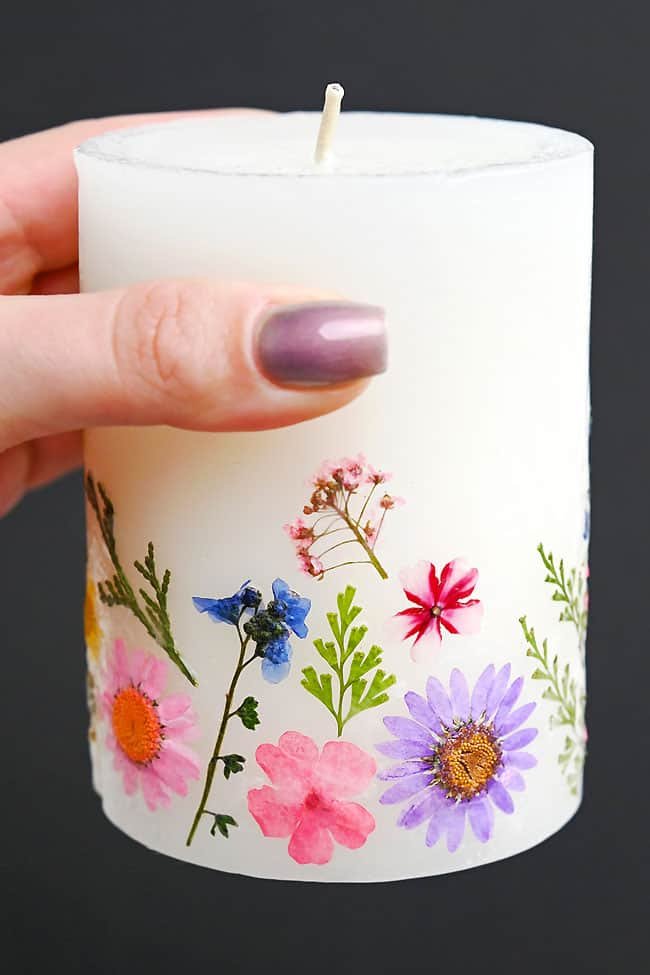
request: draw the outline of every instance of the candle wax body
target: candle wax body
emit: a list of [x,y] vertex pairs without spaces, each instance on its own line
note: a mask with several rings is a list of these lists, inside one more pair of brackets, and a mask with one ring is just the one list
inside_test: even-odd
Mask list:
[[[366,881],[443,873],[503,858],[538,843],[562,826],[578,808],[586,736],[583,717],[588,497],[588,340],[592,212],[592,150],[583,138],[544,127],[471,118],[347,114],[341,118],[333,170],[317,172],[309,161],[319,117],[294,114],[184,122],[104,136],[83,145],[75,157],[80,179],[80,265],[83,290],[105,289],[153,278],[188,275],[288,283],[330,290],[347,298],[385,306],[389,331],[390,367],[356,402],[335,414],[280,431],[199,435],[167,429],[100,429],[87,432],[86,468],[114,504],[114,533],[120,562],[134,590],[154,591],[133,567],[153,541],[159,573],[171,569],[167,606],[175,644],[199,680],[194,688],[129,606],[103,604],[95,586],[116,572],[93,510],[89,507],[90,672],[94,780],[109,819],[152,849],[208,866],[257,876],[307,880]],[[229,720],[206,807],[189,846],[185,842],[200,800],[240,645],[235,627],[197,613],[191,597],[229,597],[248,579],[269,601],[276,577],[311,600],[308,638],[292,637],[291,671],[281,683],[267,682],[258,659],[242,675],[232,707],[254,697],[260,722],[251,729],[237,716]],[[376,503],[385,491],[406,501],[388,512],[374,552],[389,578],[383,579],[353,539],[338,561],[358,562],[328,571],[322,581],[303,574],[285,526],[301,515],[320,466],[360,454],[393,478],[378,488],[367,510],[377,524]],[[352,715],[341,732],[325,701],[302,686],[304,668],[330,676],[336,712],[338,675],[315,649],[313,639],[334,640],[326,614],[337,611],[337,595],[352,585],[367,631],[358,649],[382,648],[387,700]],[[439,574],[461,557],[479,572],[446,599],[452,625],[424,635],[416,659],[393,617],[407,608],[435,617],[428,564]],[[188,763],[161,765],[161,754],[175,739],[162,701],[183,694],[194,733],[179,745]],[[122,716],[138,705],[131,731],[154,728],[150,752],[129,744]],[[124,692],[145,694],[138,679],[149,658],[162,662],[160,681],[135,704]],[[362,483],[349,498],[356,514],[369,488]],[[227,778],[225,754],[246,759]],[[531,703],[518,727],[509,730],[508,719]],[[419,585],[420,603],[404,590]],[[401,799],[385,793],[401,783]],[[378,670],[366,673],[366,691]],[[334,567],[336,551],[322,559]]]

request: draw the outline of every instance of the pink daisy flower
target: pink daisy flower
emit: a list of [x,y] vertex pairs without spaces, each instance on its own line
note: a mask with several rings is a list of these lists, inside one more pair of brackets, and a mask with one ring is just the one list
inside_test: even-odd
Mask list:
[[170,804],[170,791],[184,797],[188,791],[187,780],[199,778],[200,768],[198,758],[185,742],[195,736],[197,729],[196,718],[191,708],[190,698],[183,693],[162,697],[168,670],[168,663],[138,649],[129,655],[123,640],[117,639],[108,661],[102,697],[102,710],[109,724],[106,742],[114,754],[113,767],[122,774],[125,793],[131,795],[141,788],[146,804],[151,811]]
[[335,842],[350,849],[361,848],[375,827],[375,819],[364,806],[346,800],[363,792],[371,781],[377,767],[374,759],[355,745],[341,740],[327,742],[321,752],[312,739],[297,732],[288,731],[280,737],[278,745],[262,744],[256,751],[256,760],[273,785],[251,790],[248,794],[248,809],[266,837],[289,838],[288,853],[299,864],[327,864],[332,857]]
[[401,574],[401,581],[408,600],[415,605],[400,612],[395,617],[404,640],[414,637],[411,655],[414,660],[420,659],[426,651],[427,644],[436,648],[441,645],[443,628],[452,634],[472,635],[479,631],[484,608],[478,599],[466,599],[473,591],[478,579],[478,569],[470,568],[462,559],[455,559],[444,566],[439,580],[433,563],[423,561]]

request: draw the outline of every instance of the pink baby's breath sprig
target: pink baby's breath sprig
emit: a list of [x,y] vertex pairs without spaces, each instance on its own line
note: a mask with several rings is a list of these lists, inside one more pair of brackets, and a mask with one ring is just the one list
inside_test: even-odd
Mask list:
[[[344,565],[357,564],[371,564],[383,580],[388,577],[375,552],[387,513],[403,503],[403,499],[384,492],[378,500],[377,489],[391,478],[391,474],[375,468],[361,454],[351,458],[347,457],[335,463],[325,461],[310,480],[311,494],[303,509],[303,516],[313,519],[307,523],[301,516],[284,528],[294,544],[301,571],[315,578],[322,579],[327,572]],[[337,556],[327,557],[349,545],[361,547],[364,558],[332,562]]]

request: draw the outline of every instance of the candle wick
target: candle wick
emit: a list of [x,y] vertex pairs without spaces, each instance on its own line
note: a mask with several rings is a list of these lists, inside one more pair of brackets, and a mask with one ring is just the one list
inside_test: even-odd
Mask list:
[[344,88],[339,84],[334,83],[326,85],[325,98],[314,156],[315,164],[320,165],[326,163],[331,156],[331,148],[341,108],[341,104],[344,94]]

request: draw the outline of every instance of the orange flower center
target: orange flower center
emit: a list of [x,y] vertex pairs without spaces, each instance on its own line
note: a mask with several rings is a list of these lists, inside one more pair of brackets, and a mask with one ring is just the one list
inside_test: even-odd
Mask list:
[[131,761],[140,764],[146,764],[152,761],[158,753],[163,736],[161,724],[157,714],[157,706],[146,694],[135,687],[128,687],[118,692],[114,698],[112,714],[112,724],[114,733],[119,746]]
[[490,727],[477,725],[472,722],[451,733],[437,750],[438,772],[438,779],[442,786],[446,788],[448,797],[457,800],[468,800],[480,793],[484,789],[496,772],[501,762],[502,752]]

